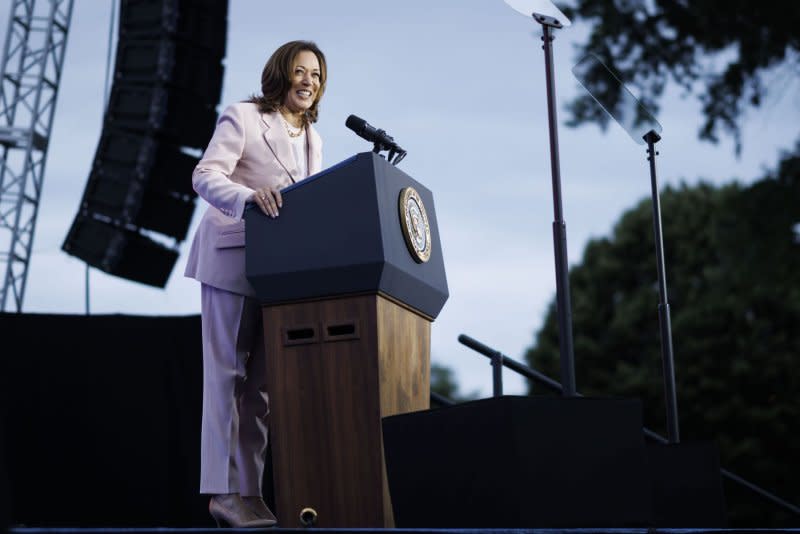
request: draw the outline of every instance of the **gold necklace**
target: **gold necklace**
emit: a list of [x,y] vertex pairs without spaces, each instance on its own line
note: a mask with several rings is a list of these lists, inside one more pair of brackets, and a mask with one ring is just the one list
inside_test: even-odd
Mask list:
[[303,134],[303,128],[302,123],[297,132],[293,132],[288,122],[284,116],[282,112],[280,112],[283,121],[288,135],[292,138],[296,138]]

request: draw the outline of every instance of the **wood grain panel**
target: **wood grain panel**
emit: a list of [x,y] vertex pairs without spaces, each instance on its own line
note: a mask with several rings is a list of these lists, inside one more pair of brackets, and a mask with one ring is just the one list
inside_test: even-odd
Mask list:
[[[320,527],[391,527],[393,522],[383,459],[381,416],[427,408],[429,396],[429,360],[430,322],[379,295],[370,295],[265,307],[263,312],[271,409],[270,425],[272,438],[276,507],[280,527],[299,527],[299,511],[307,505],[317,509]],[[306,343],[287,342],[286,330],[316,328],[314,341]]]
[[[430,398],[430,321],[386,298],[378,297],[376,301],[378,326],[378,347],[381,417],[428,409]],[[383,441],[381,432],[381,458],[384,516],[387,520],[387,526],[394,524],[394,520],[383,454]]]

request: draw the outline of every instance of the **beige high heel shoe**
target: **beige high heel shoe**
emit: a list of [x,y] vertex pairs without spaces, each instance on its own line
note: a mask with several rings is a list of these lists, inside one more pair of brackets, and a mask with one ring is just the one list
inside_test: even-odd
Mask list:
[[223,526],[242,528],[253,528],[274,526],[276,520],[263,519],[254,514],[244,502],[238,493],[213,495],[209,501],[209,513],[215,520],[218,527]]
[[241,496],[242,500],[254,515],[260,519],[263,519],[271,522],[270,526],[277,524],[277,519],[260,496]]

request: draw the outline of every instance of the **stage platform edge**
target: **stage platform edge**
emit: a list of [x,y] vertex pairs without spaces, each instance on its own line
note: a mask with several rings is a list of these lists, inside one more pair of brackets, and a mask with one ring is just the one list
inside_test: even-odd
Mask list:
[[165,533],[188,534],[206,534],[232,532],[270,532],[276,534],[300,534],[423,534],[744,534],[748,533],[781,534],[800,534],[800,528],[780,529],[736,528],[729,529],[699,528],[695,529],[689,528],[554,528],[508,529],[387,529],[365,528],[361,529],[333,528],[266,528],[262,529],[226,528],[180,528],[158,527],[146,528],[124,527],[60,528],[10,527],[9,532],[15,534],[97,534],[101,533],[118,534],[144,534]]

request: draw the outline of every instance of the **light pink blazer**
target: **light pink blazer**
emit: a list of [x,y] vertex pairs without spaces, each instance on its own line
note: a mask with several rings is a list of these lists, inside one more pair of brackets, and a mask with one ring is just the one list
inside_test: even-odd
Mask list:
[[[292,151],[288,134],[279,112],[261,113],[254,103],[237,103],[228,107],[219,118],[212,139],[192,175],[193,189],[210,204],[197,229],[190,250],[185,275],[217,288],[244,295],[253,296],[254,292],[245,275],[245,222],[242,218],[246,201],[257,187],[273,186],[283,188],[304,178],[300,176]],[[312,126],[307,131],[309,176],[320,171],[322,140]]]

